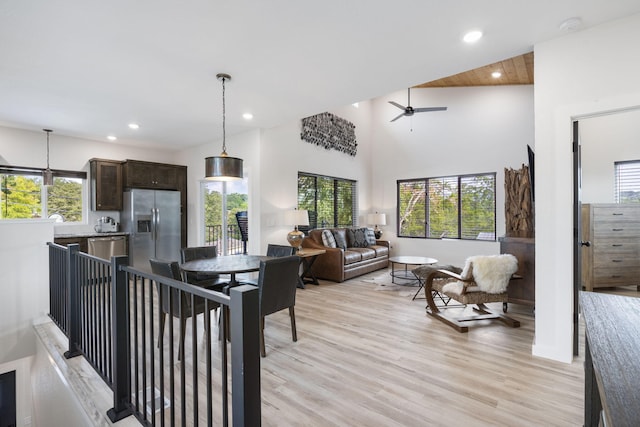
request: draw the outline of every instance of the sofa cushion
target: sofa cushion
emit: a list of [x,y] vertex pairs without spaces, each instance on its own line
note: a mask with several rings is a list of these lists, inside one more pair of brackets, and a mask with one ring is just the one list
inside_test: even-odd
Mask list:
[[366,236],[366,228],[362,228],[352,229],[351,228],[346,230],[348,247],[363,248],[369,246]]
[[369,247],[371,249],[375,250],[376,256],[376,257],[387,256],[389,255],[389,248],[386,246],[378,245],[374,245]]
[[336,247],[341,249],[346,250],[347,246],[347,242],[345,233],[344,229],[331,229],[332,232],[336,242]]
[[322,241],[324,245],[328,247],[335,248],[337,247],[336,241],[333,234],[330,230],[326,229],[322,231]]
[[361,254],[361,260],[366,260],[376,258],[376,252],[374,249],[370,248],[353,248],[351,247],[347,250],[350,251],[357,252]]
[[356,263],[362,260],[362,256],[360,252],[353,250],[345,250],[344,253],[344,264],[347,265],[351,264]]
[[365,235],[368,245],[368,246],[375,245],[376,243],[375,233],[373,229],[371,228],[366,228],[365,231]]

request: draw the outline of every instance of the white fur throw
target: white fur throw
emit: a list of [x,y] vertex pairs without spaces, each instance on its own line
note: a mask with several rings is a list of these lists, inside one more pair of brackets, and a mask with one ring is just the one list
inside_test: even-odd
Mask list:
[[484,256],[472,256],[467,259],[461,276],[465,279],[473,278],[480,291],[496,294],[505,292],[509,283],[510,278],[518,270],[518,262],[515,256],[508,254]]

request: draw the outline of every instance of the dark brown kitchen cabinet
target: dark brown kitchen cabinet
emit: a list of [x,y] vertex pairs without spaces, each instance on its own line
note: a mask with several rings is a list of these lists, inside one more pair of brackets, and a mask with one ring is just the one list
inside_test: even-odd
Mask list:
[[92,210],[97,211],[118,211],[122,209],[122,197],[123,193],[122,176],[122,165],[120,161],[107,160],[101,159],[90,159],[91,186],[92,202]]
[[64,246],[71,244],[79,244],[79,251],[84,253],[88,253],[88,237],[54,237],[54,243]]
[[133,160],[128,160],[123,163],[123,168],[124,186],[128,188],[162,189],[173,190],[181,190],[181,175],[186,173],[186,166],[182,166],[159,163],[148,162]]

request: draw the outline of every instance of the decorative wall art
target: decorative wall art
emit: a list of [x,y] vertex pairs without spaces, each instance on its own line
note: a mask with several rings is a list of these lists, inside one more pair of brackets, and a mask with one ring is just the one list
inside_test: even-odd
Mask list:
[[321,146],[328,150],[332,149],[343,152],[352,156],[356,156],[357,147],[354,124],[346,120],[327,112],[302,119],[301,139],[309,143]]

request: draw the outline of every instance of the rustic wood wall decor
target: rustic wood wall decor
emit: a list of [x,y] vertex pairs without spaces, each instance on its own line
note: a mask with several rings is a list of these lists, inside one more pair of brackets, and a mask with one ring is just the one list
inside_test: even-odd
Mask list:
[[346,120],[327,112],[302,119],[301,139],[309,143],[321,146],[327,149],[332,149],[343,152],[352,156],[356,156],[357,147],[354,124]]
[[534,210],[531,195],[531,190],[529,170],[528,166],[523,164],[521,169],[517,170],[509,168],[505,168],[505,212],[506,234],[533,234],[534,228]]

